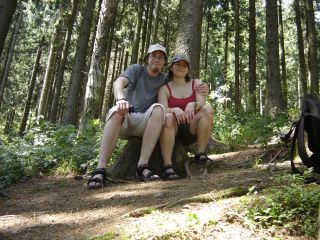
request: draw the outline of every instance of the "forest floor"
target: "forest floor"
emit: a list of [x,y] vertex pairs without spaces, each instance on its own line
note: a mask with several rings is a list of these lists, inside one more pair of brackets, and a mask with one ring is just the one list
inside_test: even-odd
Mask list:
[[[282,161],[286,150],[278,147],[273,149],[251,148],[235,152],[214,155],[210,155],[214,162],[207,173],[201,166],[190,165],[191,177],[175,181],[163,181],[147,183],[138,182],[114,183],[102,189],[87,191],[86,186],[86,179],[76,181],[73,176],[65,177],[47,177],[31,179],[25,182],[14,185],[6,189],[0,198],[0,239],[51,239],[200,239],[309,239],[302,236],[292,236],[284,229],[260,229],[249,223],[244,217],[245,209],[241,202],[241,195],[246,195],[247,189],[255,185],[257,190],[272,187],[274,176],[290,170],[290,163]],[[261,158],[264,164],[257,164]]]

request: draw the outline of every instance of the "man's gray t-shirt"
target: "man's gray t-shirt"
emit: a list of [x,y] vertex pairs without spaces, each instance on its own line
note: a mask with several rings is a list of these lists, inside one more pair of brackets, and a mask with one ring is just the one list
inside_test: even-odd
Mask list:
[[125,89],[125,96],[129,103],[134,106],[136,112],[146,112],[147,110],[152,104],[157,102],[157,94],[160,87],[166,83],[166,74],[160,72],[157,77],[150,76],[147,72],[147,68],[142,66],[138,64],[134,64],[129,67],[123,72],[122,71],[121,76],[126,77],[129,81],[128,85]]

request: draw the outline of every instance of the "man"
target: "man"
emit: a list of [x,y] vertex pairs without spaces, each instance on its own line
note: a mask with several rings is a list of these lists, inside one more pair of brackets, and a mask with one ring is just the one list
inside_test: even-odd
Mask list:
[[[140,179],[144,181],[151,181],[158,180],[160,177],[152,172],[148,166],[149,159],[159,138],[165,119],[165,111],[163,105],[156,103],[158,90],[167,81],[166,74],[161,72],[167,60],[166,48],[159,44],[155,44],[150,46],[144,60],[147,66],[145,67],[135,64],[126,69],[116,80],[114,84],[114,94],[116,102],[115,106],[111,108],[107,116],[103,134],[99,156],[99,160],[97,168],[93,173],[87,184],[88,189],[95,189],[103,187],[106,182],[106,169],[107,161],[110,157],[119,137],[126,138],[130,136],[138,136],[142,137],[142,145],[137,168],[137,174]],[[128,114],[130,105],[134,105],[135,113]],[[207,92],[207,85],[204,91]]]

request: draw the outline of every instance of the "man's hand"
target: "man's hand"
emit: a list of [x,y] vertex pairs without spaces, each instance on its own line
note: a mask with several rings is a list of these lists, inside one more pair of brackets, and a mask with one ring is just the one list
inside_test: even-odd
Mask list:
[[207,96],[209,93],[209,86],[205,83],[203,82],[199,84],[196,84],[195,89],[198,93],[204,96]]
[[129,102],[124,99],[120,99],[122,100],[117,100],[116,102],[116,106],[118,107],[117,109],[120,114],[123,115],[127,114],[129,111]]

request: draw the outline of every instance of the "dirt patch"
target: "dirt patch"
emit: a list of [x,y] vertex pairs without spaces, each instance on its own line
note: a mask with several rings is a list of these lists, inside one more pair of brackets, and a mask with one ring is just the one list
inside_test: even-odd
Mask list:
[[[238,212],[239,200],[237,196],[224,199],[217,198],[217,196],[227,190],[239,188],[245,189],[256,185],[258,189],[268,187],[271,183],[270,178],[280,173],[274,168],[257,169],[252,167],[262,156],[269,153],[262,149],[249,149],[242,151],[210,156],[215,161],[207,172],[200,166],[191,166],[191,177],[176,181],[164,181],[149,183],[131,182],[111,185],[99,190],[86,191],[86,180],[75,180],[71,178],[62,178],[54,177],[34,179],[12,186],[5,191],[7,196],[0,197],[0,239],[88,239],[108,232],[113,234],[113,239],[260,239],[272,239],[274,235],[279,233],[251,228],[244,224],[244,220]],[[286,169],[288,164],[281,168]]]

